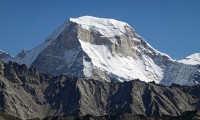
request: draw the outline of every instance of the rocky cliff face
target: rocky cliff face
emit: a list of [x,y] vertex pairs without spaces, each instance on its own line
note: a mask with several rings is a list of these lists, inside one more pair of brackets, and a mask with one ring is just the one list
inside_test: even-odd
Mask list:
[[198,93],[200,86],[198,85],[192,87],[188,86],[172,85],[171,87],[167,87],[153,83],[147,83],[137,80],[127,82],[119,83],[100,81],[90,79],[88,80],[80,78],[70,78],[66,76],[62,75],[58,76],[54,76],[46,74],[39,73],[37,69],[29,69],[24,65],[20,65],[16,63],[5,63],[1,62],[0,67],[0,111],[7,113],[14,116],[20,117],[21,119],[38,118],[43,118],[47,116],[55,116],[59,115],[64,116],[80,116],[90,114],[94,116],[108,115],[115,115],[121,113],[142,114],[148,116],[173,115],[178,115],[185,111],[195,110],[200,108],[199,101],[200,96]]
[[[161,84],[168,85],[174,83],[182,85],[193,85],[199,83],[199,77],[195,77],[199,74],[199,62],[196,64],[187,64],[183,62],[173,60],[168,56],[156,50],[147,43],[144,39],[137,35],[133,28],[126,23],[111,19],[99,18],[88,16],[84,16],[79,18],[71,18],[62,25],[51,35],[47,38],[45,42],[29,51],[23,51],[14,59],[8,59],[17,62],[20,64],[25,64],[31,68],[36,68],[42,72],[57,75],[64,74],[71,77],[80,77],[90,79],[112,81],[130,81],[135,79],[139,79],[147,82],[154,81]],[[1,60],[8,62],[8,60],[0,56]]]

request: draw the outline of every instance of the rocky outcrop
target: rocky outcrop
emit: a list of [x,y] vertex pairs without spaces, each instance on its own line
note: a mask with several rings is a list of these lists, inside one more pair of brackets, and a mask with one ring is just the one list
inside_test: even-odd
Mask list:
[[198,93],[200,90],[200,85],[192,86],[182,86],[173,84],[172,86],[168,87],[160,85],[153,83],[147,83],[137,80],[126,82],[120,83],[101,81],[90,79],[86,80],[82,78],[73,77],[75,78],[70,78],[64,75],[54,76],[47,74],[43,74],[37,71],[39,70],[33,68],[29,69],[24,65],[20,65],[16,63],[5,63],[1,62],[0,67],[1,72],[0,77],[0,111],[18,117],[22,119],[45,118],[47,116],[80,116],[88,114],[95,116],[110,115],[115,115],[123,113],[138,114],[149,116],[174,115],[179,115],[185,111],[189,111],[199,109],[200,107],[199,101],[200,97]]

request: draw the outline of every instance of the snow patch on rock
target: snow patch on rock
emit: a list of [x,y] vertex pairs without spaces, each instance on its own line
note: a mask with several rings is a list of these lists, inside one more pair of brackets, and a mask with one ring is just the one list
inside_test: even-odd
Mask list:
[[[95,67],[88,67],[89,71],[92,71],[93,68],[109,73],[110,73],[110,77],[116,77],[114,78],[119,80],[117,81],[128,81],[136,79],[139,79],[146,82],[154,81],[158,83],[162,77],[163,73],[161,68],[155,64],[154,63],[148,56],[142,56],[142,58],[138,59],[134,59],[134,58],[130,56],[124,57],[118,54],[111,54],[110,50],[105,46],[103,45],[94,45],[90,43],[80,40],[80,41],[82,48],[90,58],[91,60],[91,64]],[[92,72],[85,72],[85,74],[89,74],[85,76],[90,76],[90,74]]]

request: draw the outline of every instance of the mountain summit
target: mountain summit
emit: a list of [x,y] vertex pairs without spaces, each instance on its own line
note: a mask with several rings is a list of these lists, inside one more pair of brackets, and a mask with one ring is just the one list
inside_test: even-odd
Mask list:
[[199,74],[199,64],[191,65],[193,64],[186,64],[182,62],[176,61],[172,59],[167,55],[160,52],[156,50],[146,42],[143,38],[136,34],[136,33],[132,27],[126,23],[112,19],[92,17],[93,16],[84,16],[77,18],[71,18],[62,25],[52,34],[45,40],[45,42],[29,51],[24,52],[23,57],[19,57],[14,60],[21,64],[26,64],[27,66],[36,68],[43,72],[50,73],[56,75],[63,74],[67,75],[71,77],[77,77],[92,78],[97,80],[116,81],[128,81],[136,79],[139,79],[147,82],[154,81],[161,84],[168,85],[175,83],[183,85],[192,85],[198,83],[200,79]]
[[197,65],[200,64],[200,53],[195,53],[191,55],[186,57],[186,58],[183,59],[178,62],[181,62],[185,64]]

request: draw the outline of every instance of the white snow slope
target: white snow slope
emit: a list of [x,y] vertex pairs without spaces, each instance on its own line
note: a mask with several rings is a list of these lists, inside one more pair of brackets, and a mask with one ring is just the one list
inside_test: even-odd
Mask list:
[[185,58],[181,60],[178,61],[181,62],[185,64],[196,65],[200,64],[200,53],[195,53],[191,55],[186,57],[187,58]]
[[77,18],[71,18],[57,29],[53,34],[49,36],[45,42],[38,46],[28,51],[24,57],[16,60],[19,63],[24,63],[30,67],[35,67],[45,72],[69,75],[97,79],[97,80],[118,81],[128,81],[136,79],[139,79],[146,82],[154,81],[161,84],[168,85],[174,83],[182,85],[193,85],[199,82],[199,74],[200,54],[195,54],[184,59],[185,60],[176,61],[172,59],[167,55],[156,50],[148,44],[145,40],[135,33],[135,31],[126,23],[112,19],[92,17],[93,16],[84,16]]

